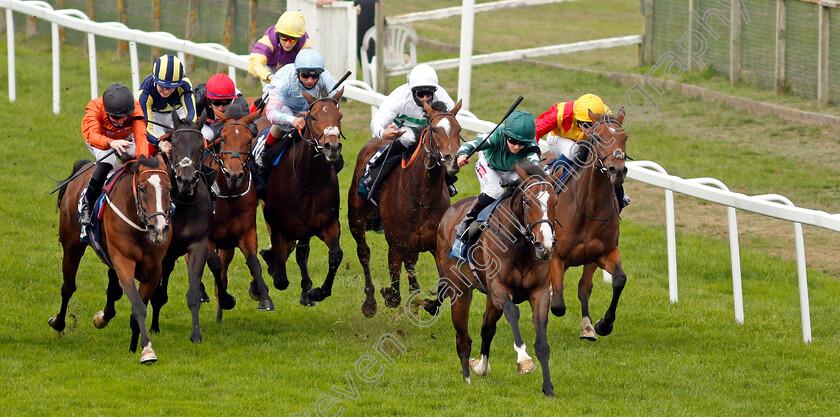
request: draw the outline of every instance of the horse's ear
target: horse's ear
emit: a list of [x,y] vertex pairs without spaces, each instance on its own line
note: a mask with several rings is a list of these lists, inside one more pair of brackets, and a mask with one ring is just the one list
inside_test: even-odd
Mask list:
[[311,105],[314,101],[318,100],[304,90],[301,90],[303,96],[306,100],[309,105]]
[[435,112],[435,111],[431,106],[430,104],[424,101],[422,101],[422,106],[426,115],[429,117],[431,117]]
[[169,132],[167,132],[161,136],[160,135],[159,141],[166,141],[171,142],[172,131]]
[[625,111],[623,107],[622,106],[614,118],[619,124],[622,124],[624,120],[626,113],[625,115]]
[[238,121],[245,124],[249,124],[252,122],[262,114],[262,109],[259,109],[252,113],[251,113]]
[[451,112],[453,115],[457,115],[458,111],[461,109],[462,105],[462,100],[459,99],[459,100],[456,104],[451,111]]
[[178,114],[176,109],[172,108],[174,109],[171,112],[171,117],[173,125],[173,128],[177,129],[181,123],[181,120]]
[[603,120],[603,115],[592,112],[592,110],[588,110],[589,117],[592,122],[598,122],[602,120]]
[[343,86],[339,91],[331,97],[337,101],[342,97],[344,90]]
[[140,163],[139,158],[141,158],[145,156],[141,156],[136,159],[133,159],[125,163],[124,166],[125,171],[132,173],[136,173],[139,171]]
[[204,109],[202,109],[200,118],[199,118],[197,123],[198,125],[198,130],[201,130],[205,123],[208,115]]
[[218,118],[222,121],[224,121],[228,119],[229,118],[225,113],[220,111],[216,109],[213,109],[213,111],[217,118]]

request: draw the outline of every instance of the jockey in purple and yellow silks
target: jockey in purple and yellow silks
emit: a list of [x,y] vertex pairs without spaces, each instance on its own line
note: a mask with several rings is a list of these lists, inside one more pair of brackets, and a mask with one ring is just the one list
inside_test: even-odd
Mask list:
[[293,63],[301,50],[312,47],[309,37],[305,30],[305,20],[303,15],[297,12],[285,11],[280,17],[275,25],[268,28],[263,36],[254,45],[249,56],[248,72],[262,81],[263,91],[267,91],[271,79],[276,71],[285,65]]

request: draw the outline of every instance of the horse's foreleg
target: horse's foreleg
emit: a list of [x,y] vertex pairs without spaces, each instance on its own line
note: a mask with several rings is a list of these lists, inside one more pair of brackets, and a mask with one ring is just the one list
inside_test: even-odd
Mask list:
[[[228,293],[228,287],[229,283],[228,278],[228,274],[229,266],[232,260],[234,253],[234,249],[219,249],[217,257],[218,261],[217,267],[219,272],[216,278],[217,313],[216,318],[216,323],[221,323],[223,316],[223,310],[226,310],[224,301],[226,295],[231,298],[227,299],[230,300],[234,297]],[[217,263],[215,259],[210,259],[213,257],[208,257],[208,265]]]
[[456,350],[460,360],[462,368],[462,376],[469,385],[470,382],[470,368],[469,361],[470,357],[472,340],[469,334],[468,327],[469,311],[472,298],[472,291],[468,290],[461,296],[454,300],[451,310],[452,320],[456,333]]
[[543,376],[542,392],[548,397],[555,397],[554,388],[550,377],[549,364],[550,351],[547,339],[548,309],[549,311],[549,286],[544,286],[546,287],[533,291],[528,299],[533,312],[532,320],[535,330],[535,343],[534,345],[537,357],[540,363]]
[[104,309],[94,314],[93,322],[95,327],[99,329],[106,327],[116,314],[115,306],[115,302],[122,297],[123,291],[121,287],[116,272],[112,269],[108,269],[108,276],[109,279],[106,290],[106,303]]
[[311,237],[307,237],[299,240],[295,247],[295,252],[296,262],[300,270],[301,276],[301,295],[299,301],[300,304],[304,306],[315,306],[316,301],[309,298],[308,294],[312,288],[312,281],[308,269],[308,262],[310,250],[310,241]]
[[[490,371],[489,360],[490,346],[495,335],[498,321],[502,317],[503,310],[496,308],[493,303],[491,297],[487,297],[485,310],[481,330],[481,338],[480,359],[470,359],[470,366],[473,372],[479,375],[485,375]],[[518,327],[514,332],[515,335],[518,334]]]
[[417,280],[417,275],[415,267],[419,257],[419,253],[413,252],[406,255],[404,259],[404,266],[408,276],[409,286],[409,291],[412,292],[420,290],[420,287]]
[[597,260],[599,266],[612,274],[612,281],[613,295],[609,306],[604,317],[596,322],[594,327],[598,335],[606,336],[612,332],[614,323],[616,316],[616,310],[620,296],[625,286],[627,278],[621,266],[621,254],[616,246],[611,252]]
[[72,243],[63,243],[64,247],[62,263],[63,283],[61,289],[61,295],[62,299],[60,311],[56,316],[49,319],[48,322],[51,327],[58,332],[62,332],[66,326],[66,314],[69,302],[76,289],[76,278],[78,266],[87,246],[78,242],[78,231],[76,231]]
[[400,284],[400,278],[403,262],[403,255],[400,251],[400,248],[393,246],[389,246],[388,252],[389,268],[389,272],[391,280],[391,286],[381,288],[380,291],[385,301],[385,305],[388,307],[393,308],[399,307],[401,303]]
[[273,279],[273,284],[276,289],[282,291],[288,288],[289,283],[286,270],[286,262],[291,252],[293,243],[281,235],[280,232],[274,231],[271,235],[271,247],[270,251],[264,251],[263,256],[269,266],[268,270]]
[[223,281],[222,272],[222,262],[221,258],[216,252],[211,243],[208,247],[206,261],[207,265],[214,277],[214,284],[217,303],[217,316],[216,321],[220,322],[222,318],[222,310],[229,310],[235,307],[236,302],[235,298],[227,292],[227,283]]
[[173,256],[167,256],[162,263],[162,273],[160,281],[151,298],[152,312],[152,317],[150,331],[156,333],[160,332],[159,323],[159,319],[160,311],[164,305],[168,302],[168,284],[169,278],[174,267],[176,258]]
[[551,297],[551,312],[556,316],[560,317],[564,315],[566,311],[566,307],[563,294],[564,294],[564,276],[566,268],[564,261],[555,254],[550,261],[550,274],[552,294]]
[[[134,282],[135,262],[116,253],[111,253],[112,261],[116,270],[120,285],[130,302],[132,307],[131,320],[131,328],[132,334],[129,349],[132,353],[136,352],[139,337],[140,346],[144,348],[144,352],[141,356],[141,363],[148,362],[156,360],[154,353],[151,349],[150,342],[145,326],[147,311],[147,306],[146,304],[159,280],[154,278],[150,283],[142,284],[140,290],[143,291],[143,297]],[[159,277],[160,275],[160,268],[158,268],[149,275]],[[147,345],[149,353],[151,354],[147,354]]]
[[188,264],[188,289],[186,295],[187,305],[190,311],[192,319],[192,328],[190,338],[191,342],[198,343],[202,341],[202,336],[199,321],[199,311],[202,300],[202,288],[201,284],[203,272],[207,257],[208,249],[208,244],[206,239],[197,242],[193,242],[189,247],[187,260]]
[[581,278],[578,287],[578,296],[581,306],[581,320],[580,324],[581,330],[580,339],[587,340],[593,341],[597,340],[591,319],[589,307],[589,302],[593,285],[593,277],[597,267],[593,262],[584,266]]
[[376,314],[377,304],[375,297],[375,289],[373,284],[369,266],[370,258],[370,248],[366,241],[365,228],[365,216],[361,214],[359,209],[355,209],[352,205],[349,208],[349,227],[352,235],[357,245],[357,256],[362,267],[365,279],[365,300],[362,306],[362,312],[365,317],[370,318]]
[[[140,363],[148,363],[156,361],[157,358],[146,330],[146,320],[147,304],[159,282],[161,269],[159,266],[148,276],[153,277],[145,282],[141,282],[138,287],[138,293],[140,300],[140,305],[139,313],[135,315],[135,318],[140,330],[140,345],[142,348]],[[132,300],[132,310],[135,304]]]
[[335,276],[343,258],[343,252],[340,246],[340,227],[337,217],[331,225],[320,232],[318,236],[329,248],[328,261],[329,266],[328,273],[322,286],[311,290],[308,294],[308,298],[314,301],[321,301],[330,296]]
[[249,232],[242,236],[238,242],[240,250],[246,260],[246,264],[252,277],[251,283],[249,285],[249,293],[252,298],[259,301],[258,306],[258,311],[274,311],[275,307],[272,300],[269,295],[269,290],[262,275],[262,268],[257,253],[258,246],[256,228],[252,228]]

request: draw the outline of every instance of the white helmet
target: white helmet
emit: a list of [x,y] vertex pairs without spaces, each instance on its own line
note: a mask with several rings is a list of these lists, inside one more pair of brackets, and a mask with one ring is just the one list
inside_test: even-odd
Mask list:
[[434,87],[434,89],[439,89],[438,77],[434,68],[427,64],[420,64],[415,66],[408,75],[408,83],[410,90],[419,87]]

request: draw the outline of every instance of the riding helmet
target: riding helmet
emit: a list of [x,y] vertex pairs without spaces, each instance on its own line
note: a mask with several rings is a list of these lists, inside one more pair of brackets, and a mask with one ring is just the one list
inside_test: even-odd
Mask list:
[[300,12],[286,11],[279,18],[275,26],[275,30],[278,34],[282,34],[293,37],[298,38],[302,37],[305,32],[305,18]]
[[133,113],[135,109],[135,101],[128,87],[117,83],[110,86],[106,89],[103,95],[103,100],[105,112],[109,115],[115,118],[121,118],[129,115]]
[[504,134],[521,142],[527,142],[531,143],[535,142],[536,127],[534,116],[530,113],[518,110],[514,110],[511,114],[504,125]]
[[414,67],[408,75],[408,80],[409,88],[413,90],[420,87],[432,87],[435,89],[439,88],[438,81],[438,77],[434,68],[427,64],[419,64]]
[[222,100],[229,99],[231,100],[237,98],[236,89],[233,80],[227,75],[222,73],[218,73],[209,78],[206,84],[206,97],[209,99]]
[[157,59],[153,67],[153,77],[155,82],[162,87],[167,88],[174,88],[178,87],[185,76],[184,68],[180,60],[176,57],[172,55],[164,55]]
[[575,118],[579,121],[590,122],[592,121],[588,114],[590,110],[595,114],[605,114],[609,112],[609,108],[604,103],[601,98],[593,94],[584,94],[575,101],[573,108]]
[[325,64],[324,57],[321,52],[313,48],[308,48],[299,52],[295,59],[294,65],[296,70],[314,70],[325,71]]

